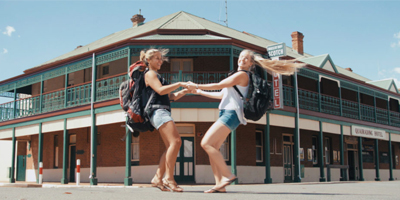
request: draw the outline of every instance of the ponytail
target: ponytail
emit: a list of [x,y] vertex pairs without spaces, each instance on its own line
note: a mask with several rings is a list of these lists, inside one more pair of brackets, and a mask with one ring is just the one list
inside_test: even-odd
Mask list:
[[146,57],[146,51],[144,50],[143,49],[140,53],[139,60],[141,61],[145,61]]

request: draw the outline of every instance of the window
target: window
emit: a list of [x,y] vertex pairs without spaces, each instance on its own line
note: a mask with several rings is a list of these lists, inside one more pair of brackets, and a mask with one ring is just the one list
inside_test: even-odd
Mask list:
[[109,73],[109,66],[107,65],[108,66],[103,66],[102,69],[102,75],[105,76],[103,75],[108,75]]
[[140,155],[139,142],[139,138],[140,136],[136,137],[132,137],[131,150],[131,161],[139,161],[140,159]]
[[324,143],[325,149],[325,158],[326,164],[331,164],[331,145],[330,138],[326,137],[324,141],[325,141],[325,145]]
[[58,168],[58,154],[59,150],[58,141],[58,135],[55,135],[54,138],[54,168]]
[[318,149],[318,141],[316,136],[313,136],[312,139],[312,157],[313,163],[314,165],[318,164],[318,153],[317,155]]
[[227,137],[225,141],[223,143],[220,148],[220,152],[221,152],[225,161],[229,161],[229,137]]
[[263,162],[263,132],[258,130],[256,132],[256,162]]
[[177,71],[182,70],[184,72],[189,72],[193,71],[193,59],[171,59],[171,71],[174,72],[179,72]]

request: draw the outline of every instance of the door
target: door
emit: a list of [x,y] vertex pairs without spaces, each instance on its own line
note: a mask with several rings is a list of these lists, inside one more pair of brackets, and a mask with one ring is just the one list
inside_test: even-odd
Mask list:
[[182,137],[182,145],[178,154],[177,160],[176,162],[174,176],[176,181],[179,182],[194,182],[194,137]]
[[292,145],[290,144],[284,144],[283,146],[283,150],[284,158],[283,156],[284,172],[284,182],[290,182],[293,180],[292,177]]
[[356,180],[356,174],[355,157],[355,151],[348,151],[348,157],[349,173],[349,180],[354,180],[352,181]]
[[75,182],[75,177],[76,161],[76,146],[70,146],[70,162],[69,160],[70,166],[69,181],[71,182]]
[[18,155],[17,158],[17,168],[16,181],[25,181],[26,165],[26,155]]

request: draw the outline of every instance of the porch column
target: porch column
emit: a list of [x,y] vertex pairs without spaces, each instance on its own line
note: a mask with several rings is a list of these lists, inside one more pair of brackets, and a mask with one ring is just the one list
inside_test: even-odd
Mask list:
[[340,116],[343,116],[343,108],[342,101],[341,86],[339,81],[339,89],[338,87],[339,93],[339,102],[340,106],[339,104],[340,112]]
[[270,118],[269,120],[270,115],[269,111],[267,111],[266,116],[266,124],[264,132],[264,139],[265,147],[264,152],[265,170],[266,176],[264,180],[264,183],[272,183],[271,173],[270,158]]
[[374,106],[374,113],[375,123],[378,123],[377,116],[377,110],[376,99],[375,92],[373,97],[374,99],[373,98],[374,102],[373,100]]
[[[237,175],[236,156],[236,130],[235,130],[231,132],[231,171],[236,177]],[[233,49],[231,46],[230,55],[230,70],[232,70],[234,69],[233,54]],[[238,182],[238,179],[236,179],[236,181],[232,183],[235,184],[239,183]]]
[[294,182],[301,182],[301,179],[300,174],[301,176],[300,167],[299,149],[300,147],[300,140],[299,133],[300,135],[299,128],[299,109],[298,90],[297,77],[297,73],[296,71],[293,77],[294,79],[294,91],[293,89],[294,95],[294,103],[296,108],[295,123],[294,138],[293,136],[294,142],[294,153],[293,157],[294,167]]
[[67,91],[68,83],[68,67],[66,67],[65,70],[65,80],[64,95],[64,102],[65,100],[64,104],[64,108],[68,107],[67,106],[68,98],[67,92],[69,91]]
[[318,93],[318,111],[320,112],[322,111],[322,107],[321,102],[322,104],[321,99],[321,84],[320,80],[322,79],[318,79],[318,83],[317,87]]
[[318,162],[320,170],[320,177],[319,181],[321,182],[325,182],[326,181],[324,171],[324,167],[323,152],[323,130],[322,123],[323,122],[319,121],[319,129],[318,146],[318,158],[319,162]]
[[97,71],[95,55],[93,52],[92,63],[92,85],[91,90],[92,88],[91,95],[91,122],[92,120],[91,129],[91,154],[90,159],[91,157],[90,168],[90,175],[89,177],[90,181],[90,185],[97,185],[97,135],[96,118],[94,106],[94,102],[96,101],[96,77]]
[[[340,156],[340,165],[344,165],[344,140],[343,125],[340,125],[340,129],[341,133],[340,138],[340,155],[337,156]],[[340,169],[341,173],[341,177],[340,181],[347,181],[347,174],[345,169]]]
[[358,104],[358,113],[359,119],[360,121],[362,117],[361,114],[361,106],[360,95],[361,97],[359,86],[357,92],[358,96],[358,100],[357,98]]
[[391,137],[391,133],[389,133],[389,142],[388,147],[389,153],[388,157],[389,155],[389,172],[390,174],[389,181],[394,181],[393,174],[393,161],[392,150]]
[[15,148],[16,144],[15,131],[15,127],[13,127],[12,132],[12,153],[11,166],[10,177],[10,181],[8,182],[12,183],[15,183],[15,150],[16,152]]
[[39,183],[39,166],[41,161],[42,163],[43,159],[43,140],[42,127],[42,123],[39,123],[39,127],[38,140],[38,162],[37,169],[38,167],[37,174],[37,183]]
[[363,139],[364,138],[360,137],[358,139],[358,153],[359,161],[358,159],[359,163],[359,181],[364,181],[363,172],[363,162],[362,147],[362,143]]
[[63,166],[62,175],[61,184],[68,184],[67,172],[68,164],[67,166],[68,160],[68,135],[67,124],[67,120],[65,117],[64,122],[63,139]]
[[16,102],[17,98],[16,88],[16,84],[14,87],[14,94],[13,109],[13,115],[12,119],[15,119],[16,118],[17,110],[17,106]]
[[[131,170],[131,148],[132,134],[129,130],[127,126],[128,125],[125,125],[126,139],[126,165],[125,174],[124,185],[126,186],[130,186],[132,185]],[[128,68],[127,66],[128,76],[129,74],[129,69],[131,61],[130,50],[130,48],[128,48]],[[127,122],[128,118],[126,115],[126,120]],[[126,79],[129,80],[129,79],[130,78]]]
[[43,100],[43,75],[41,75],[40,89],[39,104],[40,108],[39,106],[39,113],[42,113],[42,109],[43,105],[42,106]]
[[378,143],[378,139],[375,139],[375,164],[376,176],[375,181],[380,181],[379,170],[379,152]]

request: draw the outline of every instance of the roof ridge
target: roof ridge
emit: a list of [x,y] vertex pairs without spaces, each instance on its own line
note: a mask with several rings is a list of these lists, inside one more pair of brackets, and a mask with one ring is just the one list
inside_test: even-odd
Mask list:
[[160,25],[157,29],[159,29],[169,23],[174,19],[178,17],[177,16],[183,13],[183,11],[179,11],[179,13],[178,11],[176,15],[172,17],[164,23]]

